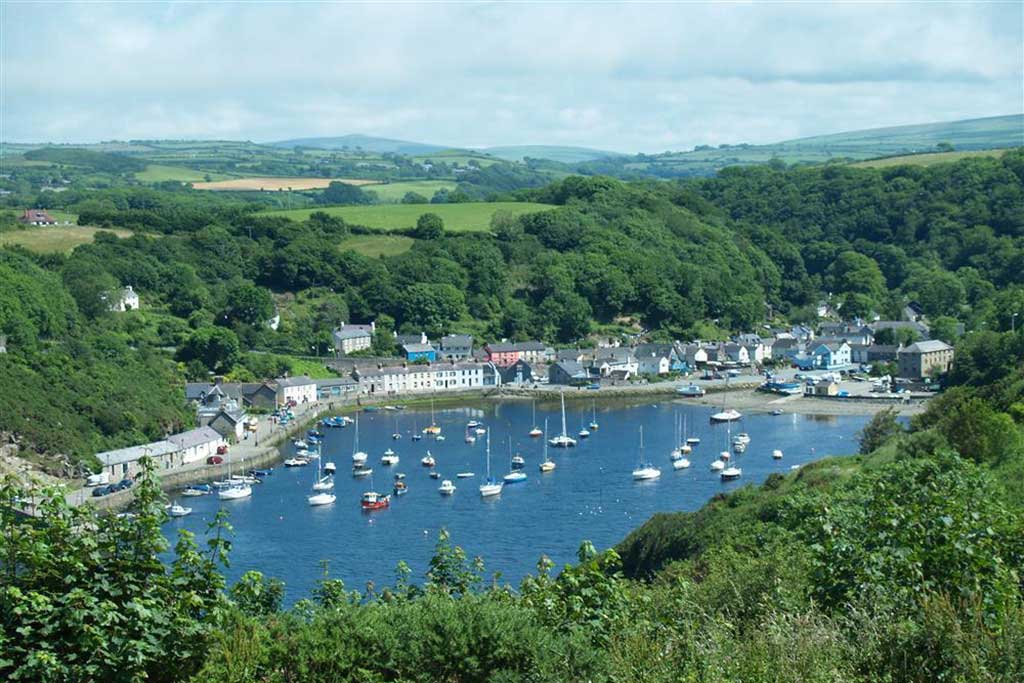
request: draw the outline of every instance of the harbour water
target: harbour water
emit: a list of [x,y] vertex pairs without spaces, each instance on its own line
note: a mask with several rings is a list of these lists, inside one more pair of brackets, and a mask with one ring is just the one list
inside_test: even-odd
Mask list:
[[[747,432],[752,439],[745,453],[732,458],[744,473],[739,481],[723,483],[709,465],[727,445],[727,426],[709,424],[712,407],[674,404],[596,405],[598,429],[572,449],[547,449],[558,468],[544,475],[538,471],[544,440],[562,430],[558,404],[537,405],[536,424],[550,428],[542,439],[527,436],[534,423],[531,403],[518,401],[436,410],[436,423],[442,427],[443,443],[427,436],[416,442],[410,436],[430,423],[430,410],[383,411],[359,414],[359,446],[368,453],[373,476],[356,480],[351,474],[354,428],[324,429],[323,461],[336,463],[335,504],[311,508],[306,501],[316,474],[316,462],[305,468],[276,467],[248,500],[220,502],[215,496],[178,499],[195,510],[191,516],[169,521],[164,530],[172,541],[178,529],[190,529],[201,539],[218,508],[227,507],[234,530],[229,583],[251,569],[285,580],[287,603],[309,596],[327,561],[332,578],[342,578],[350,589],[363,589],[370,580],[378,587],[394,584],[396,563],[403,560],[412,568],[414,581],[422,581],[440,529],[444,526],[469,557],[482,556],[488,577],[499,571],[503,580],[514,585],[535,569],[538,558],[546,554],[559,566],[572,561],[581,540],[590,540],[599,548],[611,547],[656,512],[696,510],[716,493],[763,481],[768,476],[827,455],[854,454],[857,434],[868,417],[750,414],[732,425],[732,433]],[[465,443],[467,421],[478,420],[491,430],[491,468],[496,477],[510,471],[509,445],[526,459],[527,481],[507,486],[499,497],[482,499],[477,489],[485,477],[485,437]],[[690,456],[691,468],[674,472],[668,456],[675,444],[675,415],[685,416],[689,435],[702,439]],[[358,502],[364,490],[391,491],[395,472],[405,472],[409,492],[381,511],[363,512]],[[630,474],[638,462],[639,426],[643,425],[645,458],[663,470],[659,480],[635,483]],[[444,497],[419,461],[429,450],[437,461],[436,469],[459,488],[453,496]],[[590,402],[568,404],[568,433],[573,436],[592,419]],[[383,467],[379,459],[391,447],[401,459],[397,466]],[[456,480],[456,472],[474,471],[474,478]],[[772,459],[773,449],[783,450],[783,460]],[[295,451],[289,443],[282,453]]]

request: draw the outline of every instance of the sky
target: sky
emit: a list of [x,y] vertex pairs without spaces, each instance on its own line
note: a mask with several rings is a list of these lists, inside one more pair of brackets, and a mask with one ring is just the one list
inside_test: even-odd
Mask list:
[[709,3],[344,3],[316,2],[96,3],[24,2],[0,1],[0,140],[24,142],[82,142],[155,138],[272,140],[357,133],[463,147],[521,144],[577,145],[624,152],[683,150],[699,144],[762,143],[849,130],[1024,112],[1024,3],[923,2],[818,4],[805,2]]

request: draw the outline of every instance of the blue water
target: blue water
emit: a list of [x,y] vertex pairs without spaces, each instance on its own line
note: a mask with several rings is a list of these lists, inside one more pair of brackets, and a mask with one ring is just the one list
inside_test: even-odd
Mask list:
[[[229,510],[234,533],[228,582],[253,569],[285,580],[288,603],[307,596],[322,573],[321,561],[328,560],[331,577],[343,579],[350,589],[362,589],[371,580],[379,587],[394,584],[394,566],[402,559],[412,568],[414,581],[422,580],[442,526],[470,557],[483,556],[488,577],[496,572],[514,585],[534,568],[543,553],[560,565],[573,561],[580,542],[586,538],[600,548],[613,546],[657,511],[695,511],[716,493],[763,481],[769,475],[829,454],[855,453],[855,436],[867,417],[751,414],[733,426],[733,434],[744,430],[753,438],[745,454],[732,456],[744,472],[739,482],[723,483],[708,465],[727,446],[726,426],[709,424],[710,407],[664,404],[597,406],[598,430],[575,449],[548,449],[558,468],[543,476],[538,470],[544,440],[527,436],[533,422],[530,403],[510,402],[436,411],[436,422],[442,426],[445,442],[409,439],[413,430],[429,425],[429,413],[409,411],[360,414],[360,448],[369,454],[374,478],[356,479],[350,477],[353,429],[325,429],[324,461],[338,464],[335,504],[313,508],[306,503],[316,472],[315,463],[305,468],[276,467],[248,500],[221,502],[214,496],[179,499],[195,509],[191,516],[169,522],[164,529],[172,540],[178,528],[188,528],[202,538],[209,521],[222,505]],[[472,445],[464,443],[466,421],[479,419],[492,429],[492,473],[499,476],[509,471],[508,437],[527,461],[528,481],[510,486],[497,498],[481,499],[477,488],[486,475],[484,437]],[[674,445],[674,414],[686,415],[690,435],[703,439],[690,456],[692,467],[674,472],[667,457]],[[364,513],[358,503],[365,490],[390,492],[394,472],[406,472],[409,494],[392,500],[390,509]],[[639,426],[644,426],[645,456],[663,470],[660,480],[634,483],[630,473],[638,462]],[[437,469],[459,487],[453,497],[442,497],[420,461],[429,448],[437,460]],[[561,430],[558,404],[537,406],[538,425],[548,418],[550,436]],[[572,437],[590,418],[591,406],[569,406],[568,429]],[[397,467],[382,467],[380,456],[391,446],[402,459]],[[455,479],[460,471],[475,471],[474,479]],[[771,450],[783,449],[784,460],[772,460]],[[391,440],[397,424],[402,440]]]

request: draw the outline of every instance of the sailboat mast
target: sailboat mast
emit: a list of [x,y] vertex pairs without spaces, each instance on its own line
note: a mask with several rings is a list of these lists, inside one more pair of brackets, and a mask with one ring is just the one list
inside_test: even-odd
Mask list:
[[[543,453],[545,462],[548,461],[548,442],[545,438],[543,446]],[[547,434],[548,426],[548,421],[546,417],[545,422],[545,434]]]
[[565,409],[564,396],[564,392],[561,393],[562,433],[563,437],[567,436],[566,416]]

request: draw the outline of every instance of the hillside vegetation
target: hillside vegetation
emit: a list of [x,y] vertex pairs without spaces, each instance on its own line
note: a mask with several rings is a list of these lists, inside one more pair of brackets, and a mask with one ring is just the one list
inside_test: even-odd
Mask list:
[[445,228],[456,232],[489,230],[492,217],[499,212],[513,216],[551,209],[549,205],[527,202],[470,202],[466,203],[430,205],[414,204],[358,206],[336,206],[307,209],[266,212],[267,216],[279,216],[297,220],[307,220],[314,211],[342,218],[346,223],[372,228],[389,230],[412,228],[422,214],[431,213],[440,216],[444,222]]

